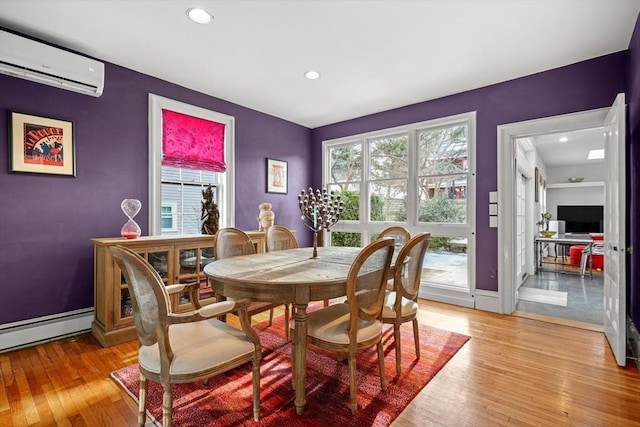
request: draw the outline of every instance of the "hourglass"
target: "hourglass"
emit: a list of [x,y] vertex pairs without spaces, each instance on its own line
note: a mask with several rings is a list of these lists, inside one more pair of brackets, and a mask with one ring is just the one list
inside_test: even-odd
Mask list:
[[127,239],[133,239],[138,238],[141,234],[141,230],[139,226],[133,219],[139,212],[142,205],[140,201],[136,199],[124,199],[121,203],[121,208],[122,210],[128,218],[128,220],[124,225],[121,230],[121,236]]

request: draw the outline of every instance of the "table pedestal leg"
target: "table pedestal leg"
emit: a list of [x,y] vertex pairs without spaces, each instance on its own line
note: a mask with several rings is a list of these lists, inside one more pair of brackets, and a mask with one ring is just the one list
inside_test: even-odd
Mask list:
[[294,360],[293,373],[294,381],[296,414],[300,415],[304,412],[304,408],[306,403],[306,390],[305,386],[306,378],[306,365],[307,333],[307,313],[306,311],[308,304],[296,304],[295,317],[294,352],[293,356]]

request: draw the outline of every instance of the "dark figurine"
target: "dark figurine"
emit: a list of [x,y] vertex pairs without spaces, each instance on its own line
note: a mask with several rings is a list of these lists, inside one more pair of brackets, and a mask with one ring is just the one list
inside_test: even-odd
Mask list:
[[216,234],[219,228],[219,213],[218,208],[213,199],[214,198],[212,186],[210,185],[202,191],[203,196],[201,220],[202,224],[201,233],[204,234],[212,235]]

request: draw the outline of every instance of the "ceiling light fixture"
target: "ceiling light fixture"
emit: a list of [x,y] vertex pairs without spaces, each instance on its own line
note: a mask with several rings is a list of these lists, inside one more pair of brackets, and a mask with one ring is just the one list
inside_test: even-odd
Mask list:
[[201,24],[208,24],[213,18],[211,14],[204,9],[196,8],[189,8],[186,12],[187,16],[194,22]]
[[604,153],[604,149],[597,149],[593,150],[590,150],[588,154],[588,160],[604,159],[605,157]]
[[559,142],[563,143],[568,141],[568,138],[565,136],[561,136],[563,137],[559,138]]
[[304,74],[307,79],[311,80],[315,80],[320,78],[320,73],[316,71],[309,71]]

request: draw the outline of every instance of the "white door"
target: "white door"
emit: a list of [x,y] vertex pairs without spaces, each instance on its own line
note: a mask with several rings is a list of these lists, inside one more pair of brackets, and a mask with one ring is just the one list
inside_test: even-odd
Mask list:
[[625,235],[625,108],[625,95],[619,93],[605,120],[605,177],[604,248],[604,331],[619,366],[626,366],[626,329],[625,319],[626,315],[625,253],[626,244]]

